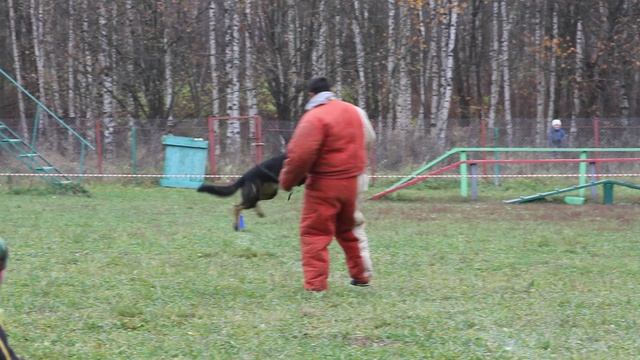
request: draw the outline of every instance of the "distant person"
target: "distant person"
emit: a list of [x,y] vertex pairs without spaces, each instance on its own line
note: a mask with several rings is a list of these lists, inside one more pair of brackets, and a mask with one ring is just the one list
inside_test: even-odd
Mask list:
[[556,148],[564,147],[566,135],[565,131],[561,128],[562,124],[560,119],[554,119],[551,123],[552,126],[549,132],[549,146]]
[[[19,359],[9,345],[4,329],[0,325],[0,360],[8,360]],[[3,280],[8,258],[8,250],[6,244],[2,238],[0,238],[0,284]]]
[[352,286],[369,286],[371,265],[365,239],[357,238],[363,228],[353,230],[359,225],[363,225],[364,218],[356,219],[358,215],[357,197],[366,186],[363,174],[367,163],[366,138],[366,122],[362,115],[364,111],[353,105],[336,98],[327,79],[323,77],[311,79],[308,85],[308,92],[311,97],[305,108],[306,112],[300,120],[287,147],[287,158],[280,176],[281,187],[287,192],[306,175],[304,202],[301,218],[300,231],[304,288],[309,291],[324,291],[328,288],[329,264],[328,246],[335,236],[345,255]]

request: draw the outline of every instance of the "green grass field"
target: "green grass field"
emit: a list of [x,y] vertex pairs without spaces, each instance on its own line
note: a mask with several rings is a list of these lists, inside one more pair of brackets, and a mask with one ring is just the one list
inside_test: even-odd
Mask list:
[[303,292],[297,229],[302,190],[297,190],[289,202],[283,194],[262,206],[268,217],[260,219],[252,211],[245,214],[245,232],[232,232],[230,210],[234,199],[222,199],[188,190],[138,186],[92,185],[90,198],[27,192],[19,194],[0,186],[0,236],[7,240],[11,251],[8,272],[0,294],[3,322],[15,351],[28,359],[546,359],[631,359],[640,355],[640,220],[640,193],[617,193],[614,207],[591,202],[584,206],[565,205],[558,201],[506,206],[500,200],[534,193],[525,186],[486,191],[478,202],[461,201],[453,185],[436,189],[408,190],[393,200],[367,202],[365,209],[375,270],[374,286],[367,288],[350,287],[343,256],[336,243],[331,246],[332,261],[329,291],[324,296]]

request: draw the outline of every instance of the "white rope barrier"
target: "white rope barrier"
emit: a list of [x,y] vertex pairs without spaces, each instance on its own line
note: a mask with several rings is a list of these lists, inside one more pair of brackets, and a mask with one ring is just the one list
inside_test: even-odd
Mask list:
[[[97,174],[93,173],[89,174],[67,173],[49,173],[45,174],[39,173],[0,173],[0,176],[17,177],[73,177],[128,178],[195,178],[199,179],[206,178],[238,178],[243,175],[226,174],[228,175],[205,175],[183,174]],[[465,175],[457,174],[441,174],[437,175],[370,175],[370,178],[379,179],[395,179],[408,178],[409,180],[427,178],[533,178],[556,177],[578,177],[583,174],[485,174],[469,174]],[[640,173],[616,173],[614,174],[587,174],[588,177],[640,177]]]

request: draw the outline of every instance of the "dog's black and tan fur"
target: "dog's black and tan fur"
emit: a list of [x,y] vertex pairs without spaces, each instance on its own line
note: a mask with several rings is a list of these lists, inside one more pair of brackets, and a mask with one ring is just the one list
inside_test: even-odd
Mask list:
[[283,154],[269,159],[255,166],[245,173],[235,183],[225,186],[221,185],[203,184],[196,190],[199,192],[204,192],[223,197],[232,196],[237,190],[241,189],[241,202],[233,207],[234,222],[234,229],[239,231],[239,218],[242,210],[255,208],[257,215],[264,218],[264,214],[258,205],[258,201],[263,200],[268,200],[274,198],[277,194],[279,186],[278,177],[283,166],[286,155]]

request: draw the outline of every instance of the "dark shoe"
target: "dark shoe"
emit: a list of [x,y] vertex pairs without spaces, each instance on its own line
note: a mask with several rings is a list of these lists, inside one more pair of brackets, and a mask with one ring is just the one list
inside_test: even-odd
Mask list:
[[367,282],[363,282],[353,279],[352,279],[350,283],[351,285],[361,287],[366,287],[370,286],[370,284],[367,280]]

